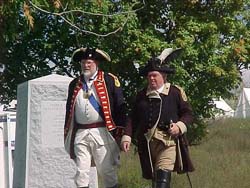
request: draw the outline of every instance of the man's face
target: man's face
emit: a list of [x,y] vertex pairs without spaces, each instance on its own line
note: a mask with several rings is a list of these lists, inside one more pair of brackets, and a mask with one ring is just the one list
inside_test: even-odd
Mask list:
[[164,85],[164,80],[163,76],[160,72],[156,71],[152,71],[148,73],[147,78],[149,86],[151,89],[156,90],[160,88]]
[[97,69],[97,61],[92,59],[85,59],[81,61],[81,67],[83,75],[87,78],[91,78],[89,77],[93,76]]

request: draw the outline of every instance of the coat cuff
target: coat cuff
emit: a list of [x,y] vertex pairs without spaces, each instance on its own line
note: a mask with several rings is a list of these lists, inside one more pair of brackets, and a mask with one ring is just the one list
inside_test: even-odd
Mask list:
[[123,135],[121,140],[121,144],[123,142],[127,142],[131,143],[131,137],[127,135]]
[[179,128],[181,132],[181,134],[183,134],[187,132],[187,128],[185,124],[181,121],[178,121],[176,124]]

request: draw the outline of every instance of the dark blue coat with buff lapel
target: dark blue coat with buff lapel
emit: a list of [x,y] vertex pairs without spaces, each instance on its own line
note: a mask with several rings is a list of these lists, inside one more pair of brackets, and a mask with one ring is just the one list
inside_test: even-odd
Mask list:
[[[127,121],[126,111],[126,107],[123,95],[122,88],[118,85],[120,84],[117,78],[113,75],[109,73],[105,73],[99,70],[99,73],[103,73],[103,81],[105,82],[110,105],[112,119],[116,127],[123,128],[125,125]],[[75,156],[73,149],[74,139],[77,128],[76,128],[74,120],[74,106],[76,98],[77,95],[79,90],[82,89],[82,76],[81,76],[72,80],[70,84],[69,85],[68,92],[68,96],[66,106],[65,124],[64,127],[64,138],[66,139],[67,136],[70,130],[70,127],[73,126],[72,129],[72,134],[70,140],[70,145],[69,152],[72,159],[74,160]],[[113,131],[112,132],[113,135],[115,133],[117,129]],[[66,147],[65,145],[66,150],[68,150]]]

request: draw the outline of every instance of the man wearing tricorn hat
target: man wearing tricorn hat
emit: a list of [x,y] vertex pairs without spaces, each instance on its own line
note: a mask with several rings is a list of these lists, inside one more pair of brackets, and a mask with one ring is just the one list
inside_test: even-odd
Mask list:
[[170,188],[171,172],[176,170],[178,174],[195,170],[194,169],[188,154],[187,142],[184,135],[187,130],[187,127],[193,120],[191,107],[187,101],[187,98],[183,90],[179,87],[171,84],[167,82],[167,75],[174,73],[174,69],[169,67],[168,62],[177,57],[181,50],[182,49],[177,49],[167,48],[162,52],[160,56],[151,58],[148,62],[147,65],[140,70],[141,75],[147,78],[148,84],[142,91],[138,92],[131,115],[131,126],[126,127],[126,133],[122,140],[122,150],[129,151],[131,136],[133,136],[138,147],[138,152],[140,160],[143,178],[152,179],[152,188]]
[[89,173],[91,165],[95,165],[100,176],[102,177],[105,188],[117,188],[117,176],[116,167],[119,162],[119,155],[120,149],[116,141],[118,140],[122,133],[123,128],[127,120],[125,113],[125,104],[121,87],[118,78],[112,74],[104,72],[98,68],[99,63],[103,63],[106,61],[111,61],[109,55],[102,50],[89,48],[80,48],[75,51],[72,56],[72,61],[76,62],[80,62],[81,66],[82,74],[76,78],[69,84],[68,97],[66,107],[66,112],[64,132],[65,144],[65,150],[69,153],[71,158],[75,161],[77,169],[75,180],[77,187],[86,188],[89,186]]

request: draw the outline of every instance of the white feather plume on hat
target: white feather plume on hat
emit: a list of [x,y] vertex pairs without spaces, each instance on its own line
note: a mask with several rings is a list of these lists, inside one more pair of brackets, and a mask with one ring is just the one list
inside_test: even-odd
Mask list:
[[180,48],[175,49],[171,48],[167,48],[162,51],[162,52],[159,56],[150,58],[145,66],[140,69],[139,74],[145,76],[151,71],[156,71],[163,72],[168,74],[172,74],[175,72],[174,68],[169,67],[169,62],[177,58],[180,53],[183,50]]
[[167,48],[163,50],[161,54],[156,58],[159,58],[161,60],[161,64],[170,62],[171,61],[177,57],[180,53],[182,49],[180,48],[175,49],[171,48]]

